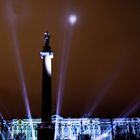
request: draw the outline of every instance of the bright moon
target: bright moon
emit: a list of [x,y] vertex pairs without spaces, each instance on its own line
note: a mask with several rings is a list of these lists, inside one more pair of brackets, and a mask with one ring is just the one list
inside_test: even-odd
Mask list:
[[71,15],[70,14],[69,19],[70,24],[75,24],[77,20],[77,16],[75,15]]

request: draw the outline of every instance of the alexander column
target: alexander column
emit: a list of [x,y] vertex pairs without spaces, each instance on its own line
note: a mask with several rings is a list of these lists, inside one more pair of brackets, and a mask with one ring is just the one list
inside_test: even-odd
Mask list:
[[51,121],[52,112],[51,91],[51,61],[53,57],[53,53],[49,44],[50,35],[49,32],[45,32],[44,35],[44,44],[43,51],[40,52],[41,57],[43,61],[42,74],[42,97],[41,118],[42,122],[41,123],[38,127],[38,140],[54,140],[54,126]]

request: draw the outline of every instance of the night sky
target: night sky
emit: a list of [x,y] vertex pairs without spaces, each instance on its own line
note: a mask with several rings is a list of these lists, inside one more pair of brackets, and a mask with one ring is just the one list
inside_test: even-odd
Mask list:
[[[54,58],[52,64],[52,85],[53,97],[52,101],[53,107],[53,112],[58,111],[64,117],[80,117],[87,112],[100,117],[106,117],[110,116],[117,117],[128,116],[132,113],[137,111],[140,100],[140,0],[107,0],[103,1],[99,0],[88,0],[84,1],[78,0],[62,0],[58,1],[54,0],[42,0],[38,1],[34,0],[1,0],[0,3],[0,59],[0,111],[2,116],[6,118],[17,117],[23,117],[26,113],[26,107],[29,101],[31,112],[33,116],[40,116],[41,106],[42,66],[42,61],[40,58],[40,51],[42,50],[44,43],[43,35],[45,31],[49,31],[51,35],[50,44],[54,53]],[[68,20],[71,13],[78,17],[75,24],[71,25]]]

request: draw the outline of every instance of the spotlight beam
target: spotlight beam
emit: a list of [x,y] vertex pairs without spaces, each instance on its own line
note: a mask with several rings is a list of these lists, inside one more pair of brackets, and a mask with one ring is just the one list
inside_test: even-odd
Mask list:
[[[92,114],[98,106],[105,96],[106,96],[110,89],[112,85],[120,74],[123,69],[127,63],[128,61],[128,59],[127,59],[123,61],[122,61],[119,63],[118,63],[117,67],[113,71],[110,76],[110,79],[104,83],[107,83],[105,85],[101,90],[97,96],[95,101],[93,103],[93,98],[90,102],[94,105],[89,105],[91,106],[89,111],[88,112],[90,114]],[[84,111],[86,112],[88,111]]]
[[[11,1],[6,0],[6,8],[5,6],[6,12],[5,10],[6,14],[7,20],[6,18],[9,28],[9,30],[11,33],[12,38],[13,42],[13,47],[16,58],[17,68],[19,72],[19,77],[21,86],[22,94],[23,98],[26,111],[27,115],[28,113],[29,118],[29,122],[31,122],[32,122],[32,118],[31,115],[29,102],[28,100],[27,89],[24,76],[23,68],[20,55],[19,44],[17,35],[16,30],[16,20],[15,15],[16,15],[13,8],[12,3]],[[35,140],[35,135],[33,127],[33,124],[31,123],[31,127],[32,131],[33,140]]]
[[[77,17],[76,15],[72,15],[68,16],[68,22],[64,22],[64,28],[63,26],[64,31],[63,36],[63,40],[61,50],[60,67],[59,74],[57,90],[57,101],[56,114],[60,115],[61,113],[61,108],[63,100],[64,89],[65,85],[66,76],[68,63],[70,50],[71,50],[71,46],[73,31],[74,27],[71,28],[68,26],[73,25],[76,23]],[[70,24],[70,25],[68,24],[69,22]]]

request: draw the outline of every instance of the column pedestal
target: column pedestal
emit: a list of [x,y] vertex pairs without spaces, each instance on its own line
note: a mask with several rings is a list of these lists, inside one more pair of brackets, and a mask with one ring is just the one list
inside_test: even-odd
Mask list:
[[39,124],[38,129],[38,137],[37,135],[38,140],[54,140],[54,131],[55,133],[54,129],[55,131],[54,127],[55,129],[54,124],[45,122],[41,122],[43,123]]

